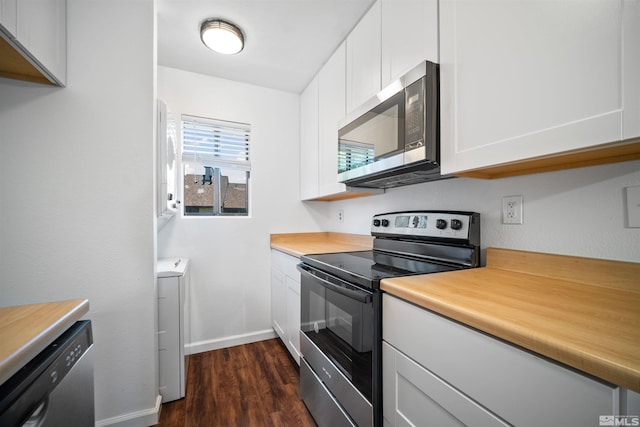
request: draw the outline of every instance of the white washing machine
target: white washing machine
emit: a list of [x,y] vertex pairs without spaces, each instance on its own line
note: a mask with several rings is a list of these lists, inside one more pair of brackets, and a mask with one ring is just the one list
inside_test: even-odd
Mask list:
[[185,397],[185,388],[187,368],[187,361],[184,346],[185,337],[189,332],[189,316],[185,309],[186,295],[189,280],[188,275],[188,259],[182,258],[164,258],[158,260],[157,266],[158,288],[158,348],[159,370],[159,391],[162,397],[162,402],[168,402]]

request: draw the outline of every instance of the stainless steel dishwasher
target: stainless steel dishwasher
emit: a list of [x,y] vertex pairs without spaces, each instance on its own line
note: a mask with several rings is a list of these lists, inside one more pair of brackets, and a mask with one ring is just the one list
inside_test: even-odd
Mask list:
[[0,426],[6,427],[21,426],[48,427],[70,426],[87,427],[95,425],[93,369],[92,355],[93,343],[91,321],[83,320],[75,323],[20,370],[0,386]]

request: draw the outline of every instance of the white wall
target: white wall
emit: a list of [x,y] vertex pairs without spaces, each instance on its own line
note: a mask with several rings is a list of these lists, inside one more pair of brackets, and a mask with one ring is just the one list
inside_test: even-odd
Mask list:
[[271,233],[280,233],[324,230],[327,222],[329,206],[321,203],[303,204],[299,201],[299,95],[202,75],[166,67],[158,67],[158,96],[165,101],[177,120],[184,114],[248,123],[251,125],[251,143],[250,217],[218,217],[212,218],[176,217],[158,233],[158,255],[162,257],[177,256],[190,258],[190,289],[191,335],[188,339],[192,353],[275,336],[271,326],[270,299],[270,254],[269,239]]
[[[496,247],[627,261],[640,262],[640,228],[625,228],[626,222],[624,187],[640,185],[640,161],[621,163],[487,181],[461,178],[421,184],[387,190],[386,194],[365,198],[331,203],[331,219],[329,228],[334,231],[368,234],[370,230],[369,220],[373,214],[397,210],[418,209],[470,210],[481,213],[481,247]],[[524,203],[524,225],[501,225],[501,210],[502,196],[523,195]],[[338,209],[344,209],[344,223],[338,223]]]
[[95,345],[94,350],[96,419],[102,424],[153,419],[157,395],[155,332],[153,161],[154,111],[154,0],[67,0],[68,54],[68,87],[58,88],[0,79],[0,279],[0,305],[5,306],[78,298],[89,298]]

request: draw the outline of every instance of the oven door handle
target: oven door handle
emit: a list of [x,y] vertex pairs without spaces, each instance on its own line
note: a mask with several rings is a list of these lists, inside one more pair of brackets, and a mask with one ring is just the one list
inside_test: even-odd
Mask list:
[[335,284],[312,273],[311,269],[309,267],[299,264],[298,263],[297,268],[302,274],[307,275],[311,278],[320,282],[325,287],[343,295],[350,298],[362,303],[370,303],[372,300],[372,294],[365,291],[359,290],[354,289],[354,290],[347,289],[339,285]]

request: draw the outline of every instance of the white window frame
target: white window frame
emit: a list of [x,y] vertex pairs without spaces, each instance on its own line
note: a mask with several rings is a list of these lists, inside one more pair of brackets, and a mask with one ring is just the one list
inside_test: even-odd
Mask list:
[[[244,217],[250,217],[250,173],[251,169],[250,154],[250,138],[251,126],[248,124],[207,118],[183,114],[181,118],[181,133],[182,185],[183,199],[182,216],[190,218]],[[219,187],[214,192],[214,200],[211,213],[187,213],[187,208],[184,181],[189,167],[199,167],[202,171],[207,166],[212,173],[211,185],[219,186],[220,180],[221,170],[245,173],[246,195],[246,212],[224,212],[224,203],[219,199],[222,192]],[[198,140],[198,132],[202,133],[202,139]]]

